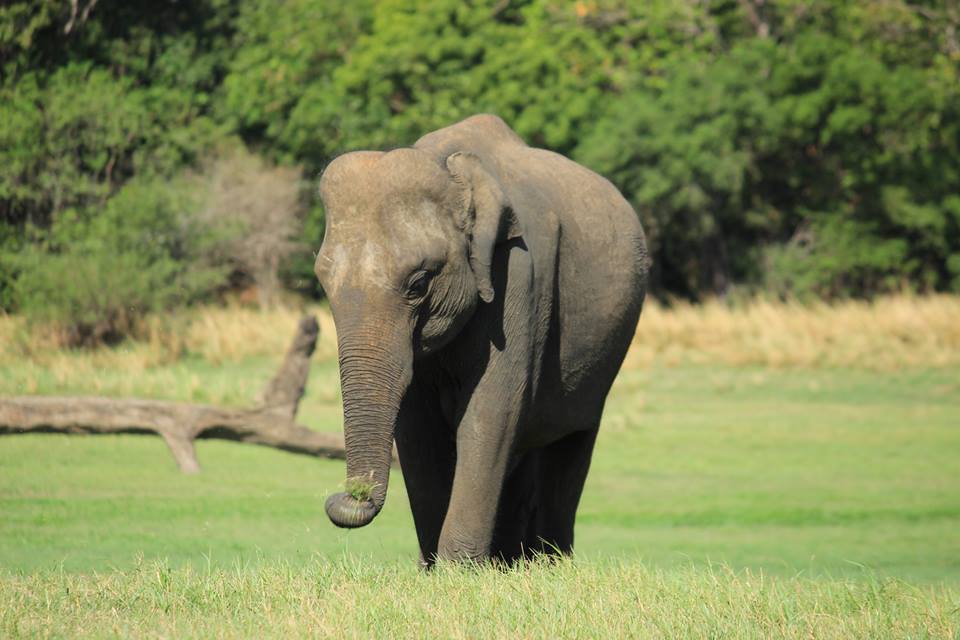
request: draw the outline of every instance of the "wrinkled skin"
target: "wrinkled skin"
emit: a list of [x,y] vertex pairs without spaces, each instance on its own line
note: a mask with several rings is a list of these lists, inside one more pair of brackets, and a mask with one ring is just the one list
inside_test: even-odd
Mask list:
[[482,114],[424,136],[412,147],[386,152],[353,152],[335,159],[322,175],[320,188],[329,226],[315,269],[329,298],[337,329],[343,399],[348,482],[365,490],[331,496],[325,508],[337,526],[354,527],[368,524],[384,505],[393,441],[397,447],[425,565],[437,558],[514,560],[538,552],[570,553],[573,545],[574,520],[606,397],[634,333],[644,297],[647,261],[644,235],[634,211],[607,180],[559,155],[527,146],[501,119]]

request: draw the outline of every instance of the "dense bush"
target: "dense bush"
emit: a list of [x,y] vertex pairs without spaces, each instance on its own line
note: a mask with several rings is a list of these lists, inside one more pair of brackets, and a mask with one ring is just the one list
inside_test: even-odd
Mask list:
[[183,186],[160,180],[150,181],[135,179],[126,184],[106,205],[99,215],[82,220],[74,211],[64,212],[39,242],[26,244],[18,253],[6,258],[9,268],[19,274],[13,285],[13,302],[32,320],[51,324],[59,330],[64,343],[76,345],[113,341],[133,331],[144,314],[189,302],[210,292],[223,283],[226,269],[216,250],[224,241],[216,228],[195,223],[190,214],[196,210],[191,191]]
[[[717,0],[706,3],[532,0],[461,2],[450,0],[393,0],[332,3],[325,0],[202,0],[184,2],[17,0],[0,8],[0,306],[48,309],[41,276],[26,265],[43,265],[50,274],[66,254],[107,265],[121,254],[94,257],[95,245],[63,241],[64,234],[95,235],[129,183],[161,185],[201,166],[204,159],[235,135],[262,157],[261,170],[297,165],[309,182],[333,156],[348,149],[408,145],[423,133],[479,111],[498,112],[529,142],[567,154],[610,177],[638,210],[648,229],[653,250],[655,292],[696,299],[738,288],[784,296],[868,296],[894,289],[959,291],[960,279],[960,11],[947,0],[844,2],[840,0]],[[297,244],[271,267],[288,287],[315,293],[310,262],[323,234],[322,212],[314,201],[299,212],[286,237]],[[131,290],[163,279],[156,273],[112,287],[118,297],[144,304]],[[156,306],[174,305],[210,289],[198,286],[191,295],[158,296]]]

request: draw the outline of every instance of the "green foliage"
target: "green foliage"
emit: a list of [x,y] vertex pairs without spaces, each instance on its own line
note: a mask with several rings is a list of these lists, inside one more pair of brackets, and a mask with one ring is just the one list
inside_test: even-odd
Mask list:
[[367,28],[371,16],[369,0],[345,3],[333,3],[315,0],[288,0],[280,6],[273,0],[252,0],[241,4],[235,25],[235,54],[228,64],[222,86],[222,96],[218,113],[249,140],[263,143],[268,153],[312,161],[318,167],[326,157],[340,151],[333,127],[317,127],[321,123],[336,123],[339,108],[325,97],[331,90],[331,76],[360,33]]
[[19,1],[13,0],[0,7],[0,60],[5,62],[14,60],[33,45],[38,34],[51,29],[62,19],[67,8],[64,3],[57,0],[43,0]]
[[370,481],[369,479],[360,477],[361,478],[348,478],[345,484],[345,490],[354,500],[361,501],[366,501],[370,500],[377,483]]
[[[624,5],[608,2],[586,6],[539,0],[512,3],[492,2],[463,3],[452,0],[412,2],[399,0],[377,3],[371,31],[359,39],[342,66],[333,71],[332,84],[317,100],[316,127],[337,131],[332,150],[409,144],[423,134],[477,112],[496,112],[532,143],[567,153],[613,92],[618,91],[633,70],[657,71],[662,57],[683,46],[693,51],[709,40],[706,36],[689,37],[690,31],[697,31],[704,14],[688,15],[669,2]],[[651,24],[657,24],[657,40],[649,46],[636,46],[649,36]]]
[[[868,296],[893,289],[960,291],[960,15],[950,2],[780,0],[706,3],[528,0],[514,1],[395,0],[331,3],[324,0],[203,0],[192,2],[15,0],[0,8],[0,237],[5,252],[61,251],[52,235],[62,216],[83,225],[100,216],[129,180],[172,180],[235,135],[269,162],[302,166],[311,178],[335,155],[350,149],[409,145],[424,133],[478,112],[498,112],[530,143],[573,156],[613,180],[637,209],[649,231],[654,261],[655,291],[695,299],[739,287],[787,296]],[[314,202],[302,233],[307,248],[282,267],[287,287],[316,294],[309,254],[320,246],[323,213]],[[9,310],[17,271],[0,265],[0,305]]]
[[[905,287],[925,291],[955,288],[954,257],[960,250],[960,231],[952,204],[960,184],[960,77],[959,54],[950,59],[931,51],[929,42],[899,30],[898,16],[866,16],[857,9],[835,7],[836,22],[811,15],[809,24],[780,21],[773,6],[768,26],[780,39],[741,36],[716,52],[678,57],[665,69],[670,81],[660,86],[637,79],[636,86],[622,95],[575,150],[576,157],[612,179],[636,206],[649,228],[655,259],[654,279],[660,288],[687,296],[725,292],[734,281],[785,295],[863,296]],[[853,24],[886,34],[891,49],[846,30]],[[916,46],[932,57],[907,55]],[[929,22],[948,19],[935,12]]]
[[656,260],[654,276],[662,288],[686,295],[725,289],[731,279],[750,278],[754,263],[750,252],[762,235],[779,222],[777,213],[757,196],[755,181],[761,164],[774,146],[769,132],[776,129],[776,113],[771,110],[770,99],[754,79],[769,75],[773,43],[755,40],[739,47],[708,67],[698,59],[679,59],[664,71],[672,80],[661,89],[640,86],[626,93],[576,149],[575,157],[612,179],[634,204],[644,221]]
[[104,199],[115,179],[114,172],[131,172],[133,168],[128,166],[148,110],[136,95],[131,95],[132,85],[129,81],[114,79],[108,71],[93,68],[88,64],[70,64],[41,81],[36,74],[30,74],[3,92],[0,139],[8,161],[0,164],[0,193],[10,218],[25,218],[36,224],[49,223],[61,211]]
[[29,245],[7,261],[19,275],[13,286],[14,304],[32,320],[56,326],[66,344],[79,345],[119,339],[134,330],[138,321],[146,313],[190,302],[222,284],[227,271],[216,263],[211,250],[217,246],[214,230],[201,228],[188,217],[194,206],[183,188],[161,181],[132,180],[110,200],[101,215],[83,221],[74,210],[68,210],[53,226],[43,242]]
[[797,215],[792,231],[809,230],[811,247],[805,264],[796,265],[796,276],[810,280],[809,291],[822,295],[867,295],[904,286],[924,291],[953,288],[946,264],[960,249],[960,227],[950,205],[960,184],[960,68],[955,63],[944,68],[935,59],[926,66],[892,66],[871,46],[805,33],[787,54],[770,86],[780,92],[775,108],[783,114],[784,129],[777,154],[783,164],[791,160],[789,149],[804,148],[806,159],[795,162],[799,191],[787,202]]
[[162,3],[148,12],[132,3],[95,4],[86,24],[76,24],[70,35],[63,34],[64,24],[55,18],[62,12],[45,11],[48,3],[14,3],[0,18],[0,33],[17,27],[27,18],[46,21],[4,65],[4,80],[0,88],[0,149],[4,149],[0,172],[0,215],[7,223],[29,221],[42,226],[52,224],[59,211],[98,203],[135,175],[173,175],[221,136],[222,128],[206,116],[209,93],[217,84],[220,39],[203,10],[212,12],[222,3],[212,0],[187,11]]

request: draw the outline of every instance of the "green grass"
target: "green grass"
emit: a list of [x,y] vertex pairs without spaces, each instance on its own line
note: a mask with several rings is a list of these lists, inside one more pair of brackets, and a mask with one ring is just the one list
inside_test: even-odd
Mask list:
[[207,637],[490,638],[724,638],[951,638],[958,632],[956,611],[960,593],[951,587],[917,587],[901,581],[867,576],[857,580],[774,578],[750,572],[733,573],[721,567],[680,567],[664,571],[633,562],[585,562],[537,563],[509,570],[442,566],[425,575],[409,564],[379,563],[354,557],[332,561],[318,557],[296,565],[283,561],[257,568],[212,569],[205,566],[172,569],[165,563],[147,563],[105,574],[73,574],[50,571],[0,581],[0,632],[4,637],[47,636]]
[[[344,464],[227,442],[198,442],[202,474],[179,474],[161,439],[141,436],[17,436],[0,438],[0,603],[0,635],[258,635],[264,630],[283,636],[293,625],[301,635],[338,635],[337,625],[347,624],[346,636],[419,636],[441,617],[443,636],[542,636],[545,629],[566,636],[621,635],[680,636],[956,637],[960,594],[960,371],[954,368],[878,373],[849,370],[782,370],[688,365],[623,371],[610,398],[578,518],[576,563],[508,571],[447,569],[425,576],[415,572],[416,538],[399,473],[393,472],[386,507],[373,524],[360,530],[337,530],[324,516],[323,500],[344,486]],[[197,358],[146,370],[134,380],[114,370],[84,380],[18,363],[0,368],[0,394],[18,394],[25,374],[39,393],[130,394],[243,405],[272,374],[275,359],[253,358],[219,368]],[[335,362],[316,362],[300,418],[321,430],[340,428]]]

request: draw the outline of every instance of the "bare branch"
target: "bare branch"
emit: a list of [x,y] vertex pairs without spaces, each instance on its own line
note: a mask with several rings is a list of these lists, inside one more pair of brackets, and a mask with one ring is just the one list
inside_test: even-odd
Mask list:
[[187,474],[199,471],[194,445],[195,439],[221,439],[272,447],[294,453],[331,458],[345,458],[344,440],[341,434],[317,432],[294,422],[299,402],[303,395],[309,371],[309,360],[314,350],[319,331],[316,319],[307,315],[300,321],[296,335],[282,365],[265,390],[261,404],[253,409],[235,409],[158,400],[87,397],[51,397],[37,396],[0,398],[0,435],[32,433],[99,434],[136,434],[159,435],[164,439],[181,470]]
[[285,258],[302,246],[296,239],[301,226],[302,207],[300,185],[300,169],[293,167],[270,166],[260,158],[242,148],[222,152],[208,162],[201,177],[207,194],[205,205],[196,215],[214,227],[236,230],[225,251],[233,263],[255,283],[261,308],[273,306],[280,290],[279,267]]
[[97,4],[98,0],[90,0],[81,12],[79,5],[79,0],[70,0],[70,6],[71,10],[69,19],[64,28],[63,34],[69,35],[75,27],[86,22],[93,8]]

